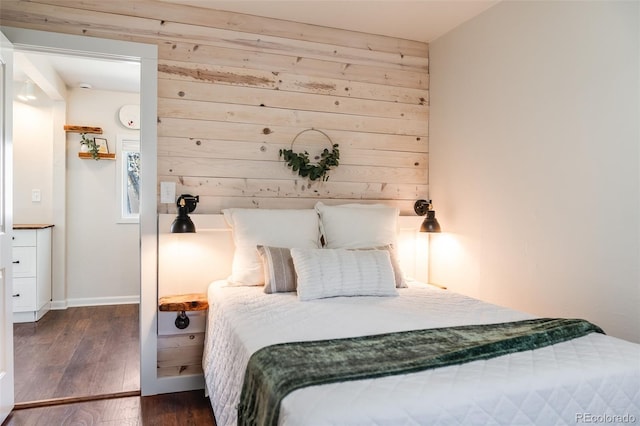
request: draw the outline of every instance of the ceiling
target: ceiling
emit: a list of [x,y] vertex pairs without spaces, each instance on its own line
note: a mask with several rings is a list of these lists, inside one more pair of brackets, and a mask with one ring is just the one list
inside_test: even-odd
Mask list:
[[[430,42],[499,2],[499,0],[342,0],[242,0],[228,1],[206,0],[160,0],[166,2],[229,11],[323,26],[426,42]],[[98,59],[36,53],[25,53],[27,59],[32,58],[37,61],[47,60],[68,88],[75,88],[88,83],[93,89],[130,92],[139,92],[140,64]],[[31,77],[17,66],[13,78],[18,82],[23,82]]]
[[68,88],[80,87],[84,83],[89,83],[92,87],[104,90],[121,91],[138,93],[140,89],[140,66],[139,62],[129,62],[104,59],[86,58],[75,56],[64,56],[59,54],[57,55],[46,55],[50,64],[57,72],[63,80]]
[[38,84],[38,76],[31,73],[29,69],[41,69],[44,63],[48,64],[63,81],[67,88],[71,89],[89,85],[92,89],[139,93],[140,87],[140,64],[136,62],[130,62],[62,55],[58,53],[54,54],[27,52],[21,52],[16,59],[14,70],[14,81],[23,82],[29,79]]

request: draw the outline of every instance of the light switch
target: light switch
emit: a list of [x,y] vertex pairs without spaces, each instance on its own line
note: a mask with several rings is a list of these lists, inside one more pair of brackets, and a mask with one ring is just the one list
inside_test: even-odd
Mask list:
[[41,193],[40,189],[32,189],[32,202],[41,202]]
[[172,204],[176,202],[176,182],[160,182],[160,203],[170,203]]

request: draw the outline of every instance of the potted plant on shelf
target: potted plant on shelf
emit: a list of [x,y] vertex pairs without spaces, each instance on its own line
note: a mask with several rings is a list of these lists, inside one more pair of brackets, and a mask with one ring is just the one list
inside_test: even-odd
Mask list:
[[88,138],[85,133],[81,133],[82,140],[80,141],[81,147],[81,152],[90,152],[94,160],[99,160],[99,145],[96,143],[94,138]]

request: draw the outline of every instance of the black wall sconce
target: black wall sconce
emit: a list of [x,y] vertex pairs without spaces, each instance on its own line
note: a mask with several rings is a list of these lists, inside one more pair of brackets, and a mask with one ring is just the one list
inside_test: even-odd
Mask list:
[[421,225],[420,232],[440,233],[441,231],[440,225],[435,217],[435,212],[432,208],[431,200],[418,199],[414,204],[414,210],[417,215],[422,216],[426,215],[425,219]]
[[173,233],[195,233],[196,231],[195,226],[188,214],[194,211],[199,200],[199,196],[195,196],[188,194],[183,194],[178,197],[176,204],[178,208],[178,215],[171,225],[170,232]]

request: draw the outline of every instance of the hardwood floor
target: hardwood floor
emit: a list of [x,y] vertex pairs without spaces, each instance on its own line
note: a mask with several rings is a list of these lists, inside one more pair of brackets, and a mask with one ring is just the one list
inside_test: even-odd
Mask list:
[[[150,425],[157,426],[190,425],[196,426],[216,425],[209,400],[203,390],[143,397],[138,396],[106,397],[110,395],[139,393],[140,388],[139,322],[138,305],[114,305],[110,306],[82,307],[48,312],[39,322],[14,324],[15,384],[16,408],[1,426],[96,425]],[[83,402],[64,403],[75,399]],[[39,406],[43,402],[49,406]]]
[[215,422],[209,399],[204,396],[204,390],[143,397],[131,397],[111,399],[13,411],[9,417],[2,426],[96,425],[129,426],[139,425],[150,426],[204,426],[211,425],[215,426]]
[[136,391],[140,389],[139,321],[138,304],[70,308],[48,312],[39,322],[14,324],[15,386],[15,403],[70,397],[80,397]]

